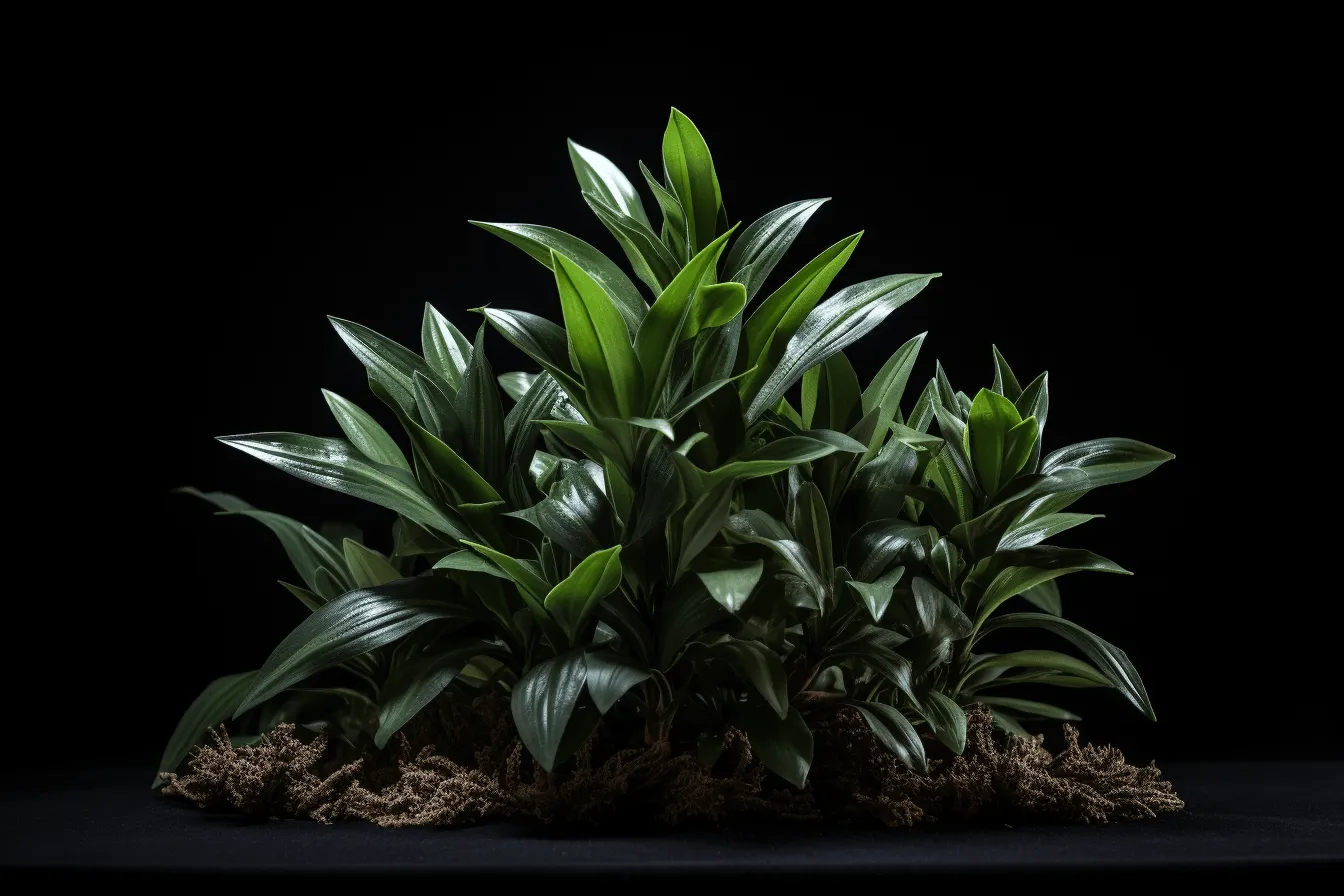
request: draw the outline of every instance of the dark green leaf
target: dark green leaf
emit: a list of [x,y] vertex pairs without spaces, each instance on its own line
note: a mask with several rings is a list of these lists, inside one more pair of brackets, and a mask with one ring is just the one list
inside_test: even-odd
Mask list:
[[458,677],[464,667],[475,657],[498,652],[499,648],[492,642],[475,639],[469,639],[433,646],[395,670],[390,677],[381,697],[375,744],[380,750],[385,747],[393,735],[434,699]]
[[[208,684],[190,705],[179,721],[158,764],[159,772],[175,771],[193,748],[200,743],[208,730],[233,717],[240,703],[251,687],[255,672],[245,672],[218,678]],[[151,788],[156,789],[166,783],[156,773]]]
[[509,580],[509,576],[484,557],[470,550],[461,550],[448,554],[436,562],[432,568],[484,573],[499,578]]
[[283,581],[278,582],[305,606],[310,612],[314,611],[324,603],[326,599],[319,595],[306,589],[298,587]]
[[891,601],[893,590],[905,572],[905,566],[896,566],[871,583],[867,583],[853,580],[848,581],[848,585],[859,595],[874,621],[879,622]]
[[1141,679],[1123,651],[1068,620],[1042,614],[1022,613],[1002,616],[991,620],[981,629],[981,636],[999,628],[1033,627],[1045,629],[1066,638],[1083,652],[1098,668],[1137,708],[1151,719],[1155,720],[1155,714]]
[[684,210],[676,196],[663,187],[644,163],[640,162],[640,168],[663,213],[662,239],[676,261],[683,265],[691,256]]
[[427,302],[422,321],[421,340],[425,363],[441,380],[455,392],[460,388],[461,380],[472,360],[473,346],[456,327]]
[[764,566],[763,561],[757,560],[750,563],[729,565],[719,569],[700,571],[696,573],[711,597],[731,613],[737,613],[745,603],[760,579]]
[[682,529],[677,572],[687,569],[692,561],[709,545],[722,529],[728,518],[733,491],[731,481],[721,481],[704,493],[688,511]]
[[748,364],[761,365],[761,382],[768,373],[767,349],[773,338],[776,352],[781,355],[789,339],[820,300],[825,291],[849,259],[862,236],[861,232],[844,239],[825,250],[761,303],[747,320],[744,330],[748,348]]
[[[471,362],[462,377],[461,385],[455,400],[454,409],[463,429],[463,444],[466,460],[490,483],[502,484],[504,469],[504,432],[502,404],[493,370],[487,359],[484,344],[486,327],[482,326],[477,333]],[[499,499],[495,498],[475,498],[474,502],[485,502]]]
[[544,318],[522,311],[485,308],[478,309],[505,339],[534,360],[553,376],[570,400],[582,410],[585,399],[584,388],[575,377],[568,355],[568,339],[563,328]]
[[366,500],[395,511],[409,519],[458,539],[466,536],[462,529],[425,495],[410,475],[397,468],[372,463],[356,452],[347,441],[273,432],[224,437],[220,440],[303,480]]
[[711,659],[721,661],[735,672],[741,680],[751,685],[780,719],[785,719],[789,710],[789,700],[786,673],[780,658],[772,649],[757,641],[748,641],[731,638],[703,647],[703,653]]
[[1037,717],[1067,721],[1076,721],[1080,719],[1078,715],[1056,706],[1031,700],[1005,697],[986,697],[976,697],[977,702],[985,704],[996,710],[1000,707]]
[[789,708],[786,716],[782,719],[763,703],[750,701],[737,707],[737,720],[747,735],[753,753],[759,757],[766,768],[800,789],[804,788],[813,758],[813,735],[797,708]]
[[919,293],[938,274],[928,275],[897,275],[880,278],[846,288],[812,310],[801,323],[786,345],[778,366],[772,371],[751,400],[746,413],[748,421],[754,422],[768,409],[774,406],[808,369],[832,356],[877,327],[889,314]]
[[805,482],[800,485],[789,507],[788,524],[796,539],[808,552],[816,569],[827,575],[835,566],[832,549],[831,529],[828,511],[820,490],[813,482]]
[[901,519],[888,519],[871,522],[863,526],[851,537],[846,566],[854,571],[854,578],[861,582],[872,582],[884,573],[903,553],[916,563],[922,563],[925,557],[923,541],[936,536],[936,531],[930,527],[911,523]]
[[1080,525],[1092,519],[1101,518],[1100,514],[1058,513],[1051,513],[1011,527],[1004,533],[996,549],[1001,551],[1014,550],[1035,546],[1059,533]]
[[832,434],[848,441],[841,443],[839,439],[818,437],[822,431],[810,431],[808,435],[789,436],[769,443],[746,460],[731,462],[706,473],[706,486],[725,480],[750,478],[770,475],[786,470],[793,465],[813,461],[831,454],[838,450],[860,453],[864,450],[863,445],[838,433]]
[[[744,283],[748,301],[755,295],[784,254],[794,241],[805,224],[827,199],[794,202],[766,214],[746,228],[734,243],[725,260],[725,268],[733,280]],[[742,273],[749,268],[749,274],[743,278]]]
[[538,663],[519,680],[512,693],[511,704],[512,713],[520,738],[534,759],[548,772],[566,758],[561,748],[565,733],[584,689],[587,673],[584,651],[580,649]]
[[588,690],[599,712],[605,715],[630,689],[651,677],[653,673],[648,669],[615,652],[608,650],[600,650],[586,654],[586,679]]
[[927,764],[923,745],[915,729],[900,711],[886,704],[856,701],[851,703],[860,713],[874,734],[886,749],[907,766],[922,773],[927,772]]
[[992,346],[995,368],[992,390],[1012,402],[1016,402],[1022,393],[1022,389],[1007,362],[996,346]]
[[551,487],[549,496],[529,508],[505,514],[527,521],[574,557],[585,557],[602,549],[612,538],[609,504],[599,485],[600,469],[586,462],[572,466],[560,481]]
[[1128,481],[1142,477],[1173,458],[1174,455],[1138,441],[1121,438],[1106,438],[1087,441],[1056,450],[1045,457],[1041,466],[1042,473],[1048,474],[1067,466],[1083,470],[1087,476],[1087,489]]
[[1038,608],[1055,616],[1062,616],[1062,604],[1057,582],[1050,580],[1030,588],[1023,592],[1021,596]]
[[465,617],[464,607],[449,600],[453,593],[450,586],[441,579],[421,577],[400,580],[377,587],[353,590],[325,604],[309,616],[281,642],[259,670],[246,698],[236,710],[234,717],[318,672],[400,639],[431,620]]
[[1015,551],[1006,551],[995,554],[989,571],[993,576],[980,598],[978,607],[977,624],[983,623],[997,607],[1007,600],[1038,584],[1068,573],[1079,571],[1092,571],[1131,574],[1114,563],[1089,551],[1040,545]]
[[457,503],[488,503],[501,500],[500,495],[486,480],[449,446],[412,420],[405,420],[405,426],[415,448],[417,455],[436,478],[451,490]]
[[1074,657],[1054,651],[1035,649],[993,655],[979,659],[967,670],[966,677],[994,668],[1017,668],[1044,669],[1065,674],[1103,685],[1111,684],[1110,679],[1091,665]]
[[961,755],[965,748],[966,740],[966,720],[964,712],[956,702],[940,692],[930,691],[920,702],[920,710],[938,739],[956,755]]
[[522,224],[495,224],[471,221],[475,225],[504,239],[520,248],[547,268],[552,268],[551,252],[558,252],[571,260],[602,286],[615,303],[631,334],[635,333],[647,310],[647,305],[635,285],[617,265],[588,243],[561,231],[546,227]]
[[1037,421],[1037,440],[1023,469],[1027,473],[1037,472],[1042,448],[1042,440],[1048,415],[1049,402],[1048,389],[1048,373],[1042,373],[1025,388],[1020,396],[1015,400],[1015,404],[1023,418],[1035,417]]
[[410,473],[411,467],[404,454],[389,434],[369,415],[352,402],[334,393],[324,389],[322,393],[339,426],[348,439],[365,457],[379,464],[398,467]]
[[399,344],[361,325],[333,317],[328,317],[338,334],[367,370],[370,377],[380,385],[407,416],[415,415],[413,376],[416,370],[429,375],[429,369],[422,358]]
[[863,459],[864,464],[876,456],[897,413],[913,367],[927,332],[915,336],[897,349],[862,394],[862,409],[864,414],[877,412],[874,422],[874,430]]
[[424,428],[447,443],[461,444],[467,434],[452,401],[442,387],[429,376],[417,372],[413,378],[416,403],[420,418],[425,423]]
[[665,243],[651,230],[650,226],[613,208],[591,193],[583,193],[586,203],[621,246],[638,277],[655,293],[661,291],[675,276],[680,266]]

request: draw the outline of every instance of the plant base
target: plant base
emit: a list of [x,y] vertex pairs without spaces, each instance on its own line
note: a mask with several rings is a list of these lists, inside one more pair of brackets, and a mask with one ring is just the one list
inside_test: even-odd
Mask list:
[[911,772],[883,750],[858,715],[847,709],[813,721],[816,757],[806,790],[798,791],[767,773],[740,732],[729,730],[723,752],[713,768],[705,768],[690,754],[675,755],[666,742],[633,749],[612,749],[600,728],[563,771],[549,775],[530,759],[515,735],[506,704],[487,702],[471,710],[448,704],[423,713],[397,743],[383,753],[344,763],[322,735],[305,741],[293,725],[280,725],[256,745],[234,748],[220,731],[191,758],[187,775],[166,774],[164,793],[184,797],[203,807],[222,807],[264,817],[298,817],[320,821],[365,820],[382,826],[461,825],[501,819],[534,819],[546,823],[596,823],[645,819],[659,823],[714,822],[746,817],[835,822],[865,820],[895,827],[942,821],[979,823],[1013,821],[1096,823],[1152,817],[1184,806],[1155,766],[1131,767],[1115,747],[1080,746],[1076,730],[1065,724],[1066,748],[1053,757],[1040,741],[995,733],[988,712],[973,709],[968,715],[968,738],[963,756],[931,760],[928,776]]

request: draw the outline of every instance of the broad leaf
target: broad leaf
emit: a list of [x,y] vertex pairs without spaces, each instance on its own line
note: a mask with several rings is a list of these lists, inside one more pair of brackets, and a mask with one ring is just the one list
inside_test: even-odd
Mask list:
[[444,581],[427,576],[400,580],[380,586],[351,591],[325,604],[299,624],[275,649],[257,673],[248,693],[235,712],[235,717],[316,673],[398,640],[428,622],[440,619],[463,618],[466,614],[464,607],[452,601],[453,590]]
[[747,734],[753,753],[759,757],[766,768],[800,789],[804,787],[813,757],[813,735],[797,709],[791,707],[782,719],[768,707],[758,702],[750,701],[738,706],[736,720]]
[[706,646],[702,650],[705,656],[722,662],[734,671],[738,677],[753,688],[780,719],[785,719],[789,710],[789,701],[786,673],[780,658],[772,649],[757,641],[748,641],[731,638],[727,638]]
[[1101,514],[1051,513],[1011,527],[1004,534],[998,543],[996,550],[1003,551],[1016,550],[1037,545],[1059,533],[1075,527],[1093,519],[1102,518]]
[[497,380],[500,386],[508,396],[516,402],[521,401],[538,377],[539,374],[521,371],[513,371],[497,375]]
[[622,580],[622,568],[620,558],[621,549],[619,545],[588,555],[576,566],[571,574],[549,591],[544,600],[544,606],[559,623],[573,643],[582,626],[601,600],[617,588]]
[[981,636],[1000,628],[1034,627],[1047,630],[1066,638],[1083,652],[1109,680],[1118,689],[1144,714],[1155,721],[1155,714],[1141,679],[1123,651],[1074,623],[1064,619],[1041,614],[1021,613],[1002,616],[989,621],[980,629]]
[[[976,479],[986,495],[992,497],[1015,472],[1004,469],[1009,432],[1023,422],[1012,402],[1000,395],[987,389],[981,389],[974,399],[963,432],[963,447],[973,466]],[[1022,452],[1021,459],[1024,463],[1029,445]],[[951,438],[945,431],[944,438]]]
[[651,226],[638,193],[632,183],[611,161],[601,154],[580,145],[571,139],[567,143],[572,164],[582,192],[590,193],[600,198],[604,203],[641,222],[647,226]]
[[445,569],[458,571],[483,573],[509,581],[510,577],[491,561],[471,550],[462,550],[449,553],[434,564],[432,569]]
[[554,377],[571,401],[582,410],[585,405],[585,389],[576,378],[569,361],[567,336],[564,329],[545,318],[526,312],[483,307],[478,309],[504,338],[535,361]]
[[499,652],[500,648],[492,642],[474,639],[432,645],[423,653],[394,670],[381,694],[378,727],[374,740],[379,749],[384,748],[394,734],[440,694],[459,676],[463,668],[475,657]]
[[[200,743],[208,730],[233,717],[242,700],[251,687],[255,672],[246,672],[220,677],[209,683],[190,705],[179,721],[158,764],[159,772],[172,772],[180,765],[194,747]],[[156,772],[152,786],[154,790],[165,783]]]
[[1083,469],[1087,476],[1087,489],[1129,481],[1144,476],[1162,464],[1174,458],[1174,455],[1138,441],[1121,438],[1106,438],[1087,441],[1056,450],[1045,457],[1040,472],[1048,474],[1064,467]]
[[895,585],[899,582],[905,571],[905,566],[896,566],[871,583],[849,580],[848,584],[860,597],[875,623],[880,622],[890,603]]
[[915,729],[900,711],[886,704],[856,701],[849,704],[857,709],[881,744],[906,766],[922,773],[927,772],[927,763],[923,745]]
[[761,377],[769,373],[764,364],[768,345],[774,337],[777,350],[781,354],[790,337],[820,300],[825,291],[849,259],[862,236],[861,232],[844,239],[825,250],[761,303],[747,320],[744,330],[750,364],[762,365]]
[[1062,603],[1058,585],[1055,581],[1051,580],[1032,587],[1023,592],[1021,596],[1038,608],[1055,616],[1062,616]]
[[548,772],[567,757],[562,750],[565,733],[583,692],[587,674],[584,651],[579,649],[540,662],[521,678],[513,690],[511,700],[512,715],[521,740],[533,758]]
[[444,513],[420,488],[409,474],[402,470],[369,462],[344,440],[321,438],[290,433],[271,432],[224,437],[220,440],[303,480],[369,501],[395,511],[416,522],[456,539],[466,537],[461,527]]
[[629,690],[652,676],[652,671],[615,652],[608,650],[598,650],[586,654],[586,680],[588,691],[600,713],[605,715]]
[[949,697],[937,691],[930,691],[920,702],[920,711],[939,740],[955,754],[961,755],[965,748],[966,740],[966,719],[965,714],[959,705]]
[[410,472],[411,468],[404,454],[389,434],[369,415],[352,402],[334,393],[324,389],[322,393],[336,421],[347,438],[364,456],[376,463],[397,467]]

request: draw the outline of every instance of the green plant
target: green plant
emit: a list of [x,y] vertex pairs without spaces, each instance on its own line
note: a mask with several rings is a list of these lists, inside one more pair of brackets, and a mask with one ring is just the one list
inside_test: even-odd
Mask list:
[[[599,250],[567,233],[533,225],[473,223],[511,242],[554,273],[564,326],[525,312],[483,306],[484,321],[541,369],[495,375],[486,357],[484,323],[470,341],[432,307],[426,307],[418,354],[356,323],[332,319],[338,333],[367,370],[369,386],[406,432],[409,456],[371,416],[344,398],[326,393],[344,439],[261,432],[221,440],[299,478],[373,502],[397,513],[389,557],[347,537],[340,549],[322,534],[217,493],[201,497],[266,523],[281,539],[304,586],[284,585],[312,612],[257,671],[218,680],[189,708],[160,766],[173,769],[210,726],[232,718],[234,729],[256,733],[283,719],[333,733],[352,751],[381,747],[420,710],[440,696],[469,701],[492,689],[508,694],[521,740],[543,768],[556,769],[603,719],[634,742],[668,738],[711,763],[729,725],[743,729],[769,769],[802,787],[812,761],[811,717],[855,706],[887,748],[915,769],[926,763],[921,728],[958,753],[965,744],[965,704],[983,702],[1010,732],[1026,718],[1074,718],[1059,708],[999,694],[1012,684],[1115,687],[1149,717],[1152,705],[1124,652],[1062,618],[1055,577],[1077,570],[1124,571],[1090,552],[1046,546],[1044,540],[1091,517],[1063,511],[1093,488],[1142,476],[1172,456],[1142,443],[1110,438],[1042,453],[1049,394],[1044,373],[1023,389],[996,349],[994,383],[971,398],[953,389],[941,367],[906,415],[900,406],[924,335],[903,344],[864,389],[843,351],[921,291],[937,274],[893,275],[855,284],[821,300],[858,244],[861,232],[835,243],[763,299],[761,287],[822,199],[791,203],[742,228],[729,226],[710,152],[691,121],[674,109],[663,139],[661,180],[640,164],[663,217],[656,230],[634,186],[604,156],[569,143],[583,198],[616,240],[653,302]],[[1013,627],[1039,627],[1069,640],[1088,660],[1049,650],[979,652],[986,636]],[[997,613],[1018,595],[1044,613]]]

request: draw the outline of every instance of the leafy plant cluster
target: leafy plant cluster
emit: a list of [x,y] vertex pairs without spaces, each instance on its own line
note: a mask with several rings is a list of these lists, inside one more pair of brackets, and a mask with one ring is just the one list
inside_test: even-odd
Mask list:
[[[336,331],[367,370],[369,387],[405,431],[402,445],[350,399],[324,393],[343,439],[268,431],[221,440],[293,475],[395,511],[390,555],[366,546],[357,532],[320,532],[222,493],[194,494],[267,525],[283,543],[299,581],[281,584],[311,612],[257,670],[218,679],[188,709],[160,765],[174,769],[211,724],[260,733],[285,720],[330,733],[355,751],[380,746],[440,695],[468,702],[494,690],[508,695],[521,741],[543,767],[554,770],[605,718],[635,743],[669,737],[712,764],[727,726],[739,727],[771,771],[802,787],[813,757],[809,719],[845,706],[856,708],[885,747],[913,769],[925,767],[924,731],[958,754],[965,744],[965,706],[985,703],[1001,727],[1020,734],[1026,720],[1077,718],[1055,706],[1012,696],[1012,685],[1115,688],[1149,718],[1154,712],[1139,676],[1121,650],[1064,618],[1055,578],[1074,571],[1125,572],[1098,554],[1045,543],[1094,517],[1066,510],[1094,488],[1143,476],[1172,456],[1139,442],[1114,437],[1043,451],[1050,396],[1044,372],[1023,386],[996,349],[992,384],[969,395],[954,388],[943,369],[902,408],[923,333],[901,345],[865,388],[843,351],[920,292],[936,274],[897,274],[847,286],[824,298],[863,235],[842,238],[766,295],[761,288],[822,199],[791,203],[742,228],[729,224],[709,149],[690,119],[674,109],[663,138],[661,176],[639,165],[662,219],[655,225],[634,185],[606,157],[571,142],[568,147],[584,199],[616,241],[650,298],[612,261],[578,237],[542,226],[476,222],[553,271],[564,327],[530,313],[487,306],[473,340],[427,305],[418,353],[356,323],[332,318]],[[990,636],[1007,628],[1042,629],[1071,644],[1082,657],[1045,648],[993,653]],[[534,361],[540,371],[495,374],[486,355],[487,325]],[[1034,609],[1000,612],[1016,597]]]

